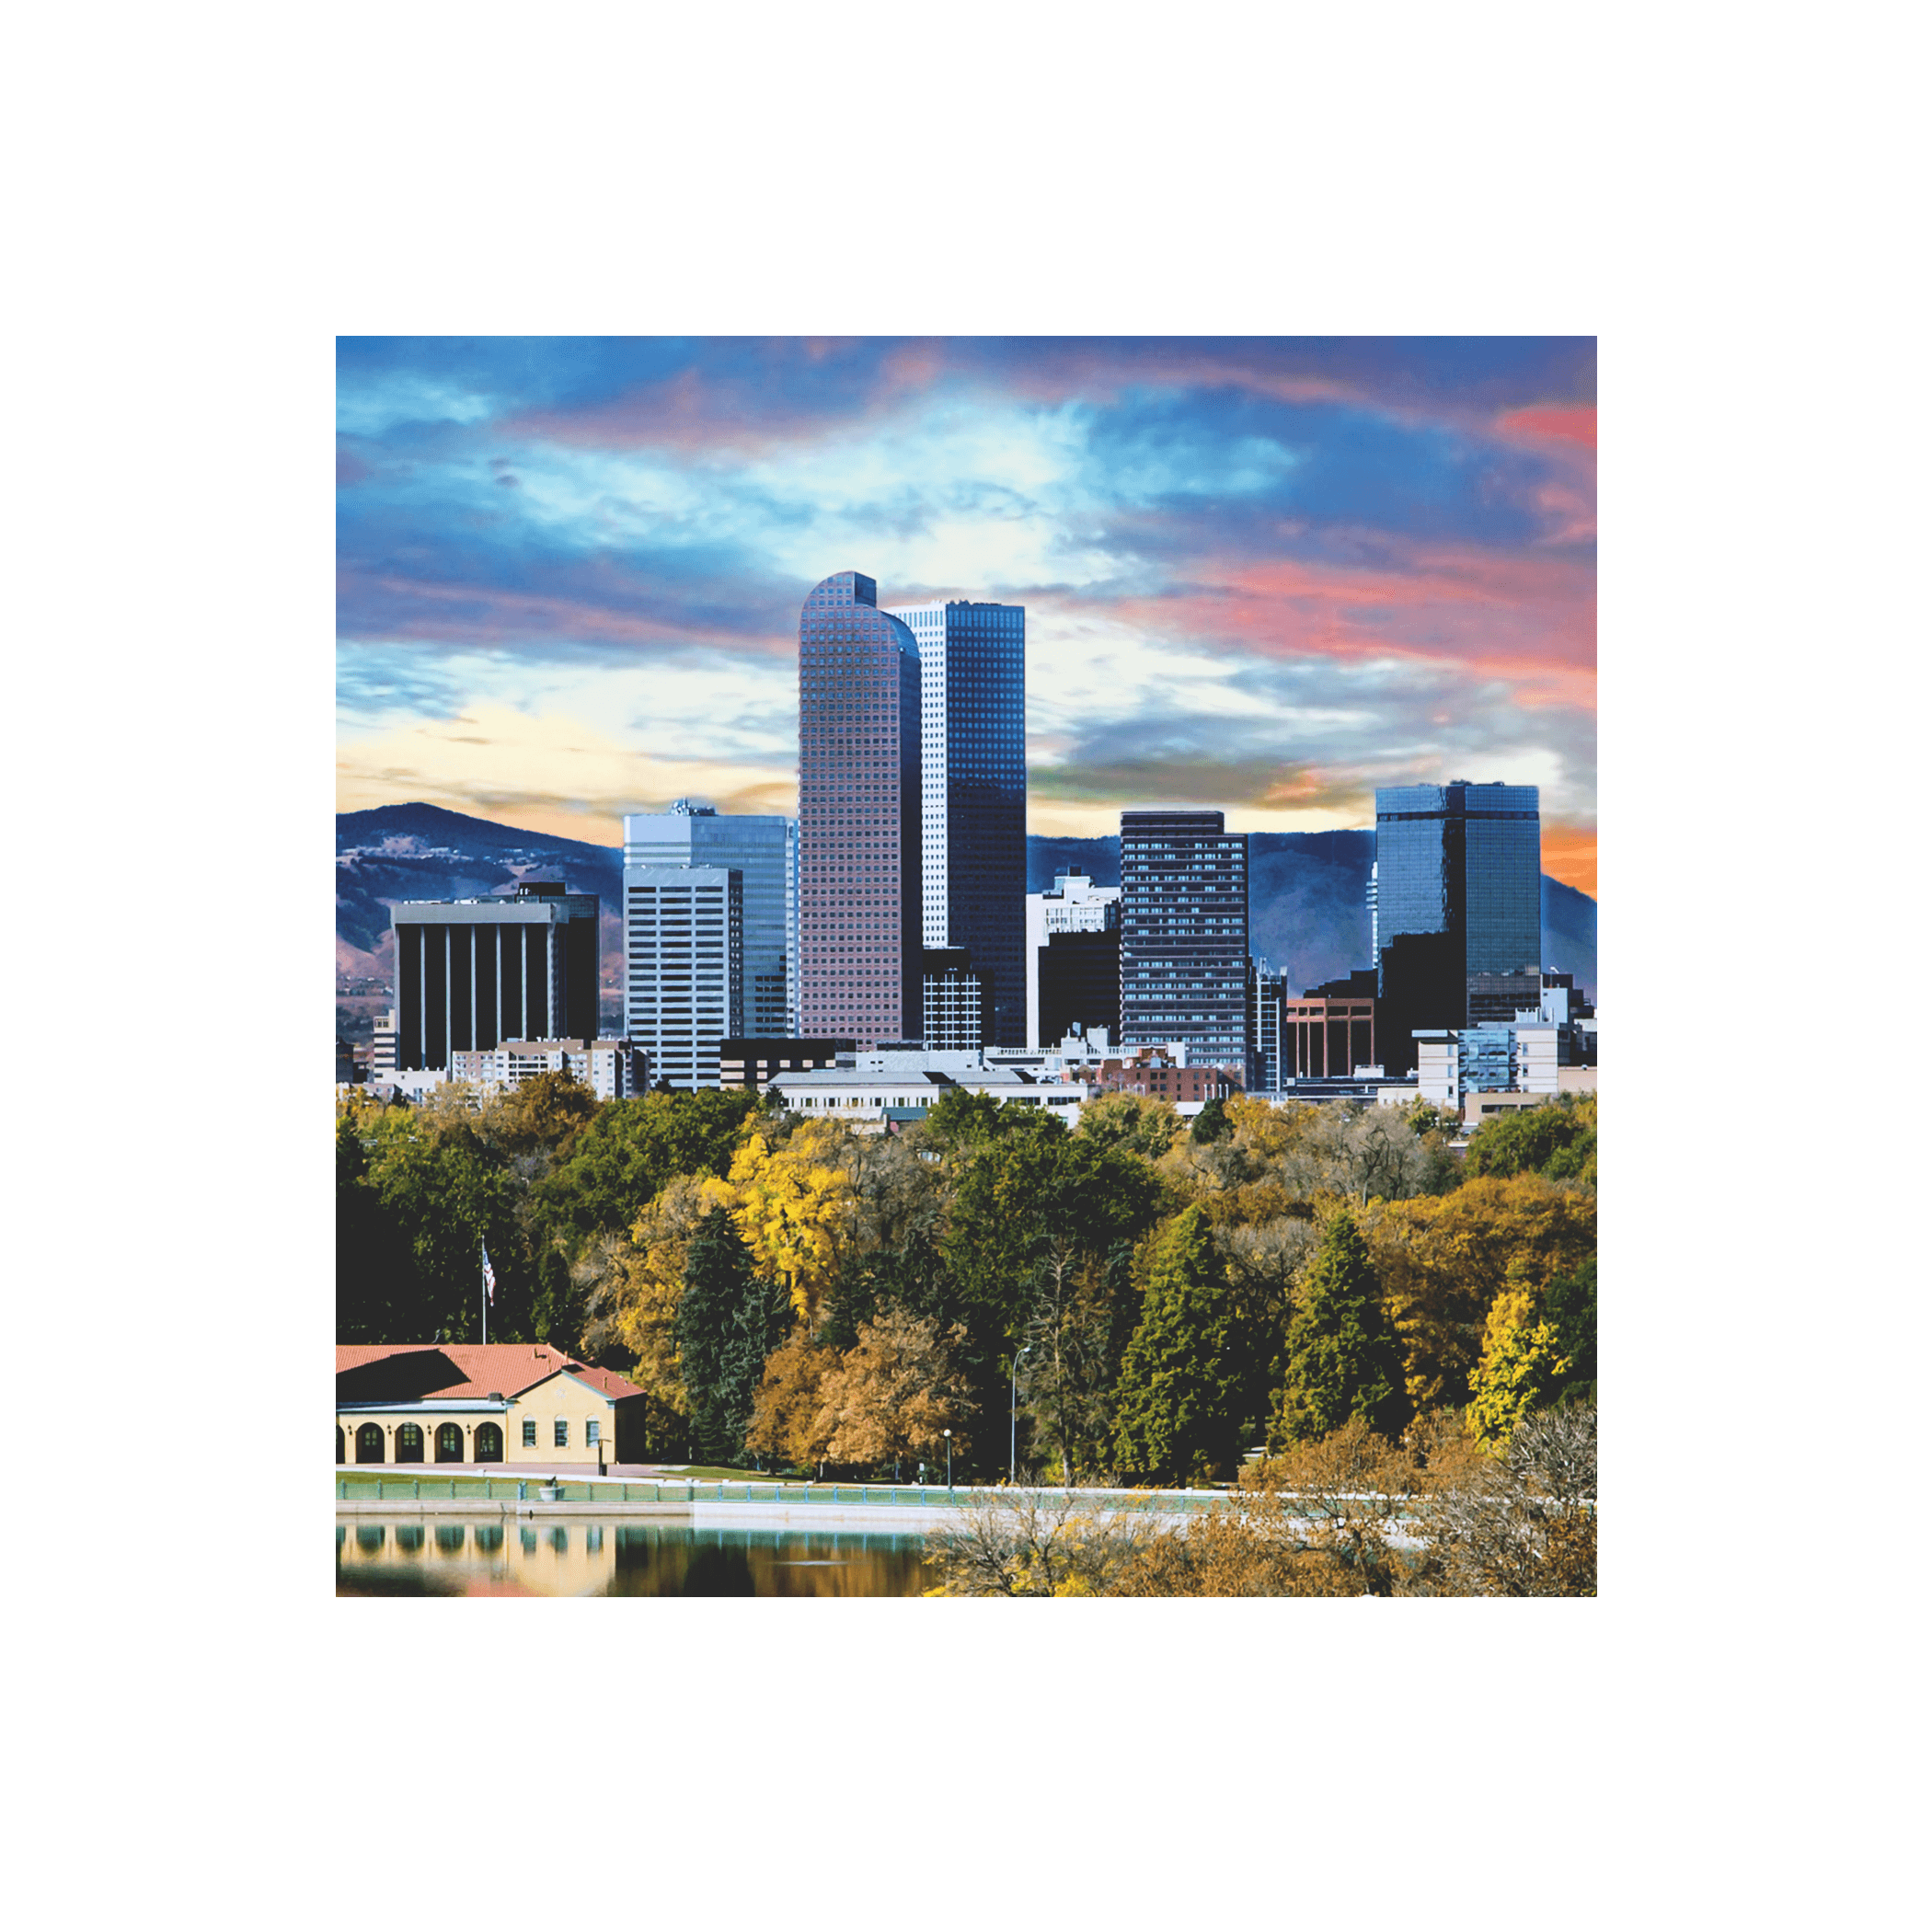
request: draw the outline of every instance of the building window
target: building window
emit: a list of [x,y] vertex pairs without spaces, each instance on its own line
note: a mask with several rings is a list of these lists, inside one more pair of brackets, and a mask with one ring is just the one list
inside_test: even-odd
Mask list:
[[569,1421],[564,1418],[556,1418],[554,1423],[554,1446],[560,1448],[569,1446]]
[[588,1420],[585,1425],[585,1439],[587,1447],[599,1445],[601,1425],[599,1420]]
[[528,1448],[535,1448],[537,1444],[537,1425],[534,1418],[523,1419],[522,1429],[522,1445]]

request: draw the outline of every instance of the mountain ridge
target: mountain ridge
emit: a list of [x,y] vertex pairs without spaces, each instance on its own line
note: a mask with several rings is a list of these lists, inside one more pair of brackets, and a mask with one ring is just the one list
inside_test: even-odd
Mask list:
[[[540,834],[424,803],[414,802],[337,814],[337,969],[339,981],[385,981],[390,971],[388,907],[398,900],[489,896],[528,876],[555,877],[602,900],[603,989],[607,1010],[621,982],[621,848]],[[1250,949],[1284,973],[1297,992],[1371,964],[1365,890],[1375,845],[1373,830],[1345,829],[1328,833],[1249,833]],[[1542,880],[1543,965],[1573,974],[1593,1002],[1596,988],[1594,899],[1544,874]],[[1027,891],[1043,891],[1059,869],[1086,870],[1098,885],[1119,883],[1119,839],[1029,834]]]

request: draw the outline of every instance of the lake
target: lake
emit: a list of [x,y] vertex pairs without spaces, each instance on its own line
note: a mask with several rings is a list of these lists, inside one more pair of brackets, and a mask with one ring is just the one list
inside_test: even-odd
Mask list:
[[703,1530],[674,1523],[546,1518],[535,1521],[479,1511],[472,1517],[398,1515],[337,1521],[336,1584],[338,1596],[452,1595],[916,1596],[937,1581],[924,1566],[920,1534],[848,1531],[814,1534],[788,1529]]

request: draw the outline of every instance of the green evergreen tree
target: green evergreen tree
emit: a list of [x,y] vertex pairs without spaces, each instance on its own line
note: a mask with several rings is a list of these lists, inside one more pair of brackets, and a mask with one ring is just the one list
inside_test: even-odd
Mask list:
[[1287,1339],[1287,1380],[1276,1399],[1275,1439],[1289,1443],[1320,1439],[1355,1416],[1385,1438],[1395,1440],[1411,1419],[1397,1337],[1383,1301],[1368,1249],[1351,1214],[1344,1210],[1333,1214],[1304,1274]]
[[1591,1254],[1571,1272],[1554,1276],[1544,1295],[1544,1309],[1555,1330],[1558,1354],[1569,1363],[1555,1390],[1558,1401],[1596,1404],[1597,1361],[1597,1307],[1596,1257]]
[[536,1291],[532,1302],[531,1323],[535,1340],[569,1353],[575,1353],[580,1342],[583,1311],[571,1277],[569,1266],[561,1251],[553,1247],[545,1250],[538,1263]]
[[702,1463],[734,1464],[742,1458],[754,1395],[768,1355],[781,1341],[792,1320],[789,1299],[781,1287],[758,1280],[753,1274],[748,1252],[728,1213],[717,1208],[708,1213],[692,1239],[673,1331],[689,1406],[693,1456]]
[[1234,1124],[1227,1115],[1224,1099],[1217,1096],[1207,1100],[1195,1117],[1190,1130],[1190,1138],[1192,1143],[1202,1144],[1231,1138],[1235,1133]]
[[1140,1320],[1127,1346],[1116,1391],[1114,1448],[1116,1466],[1125,1472],[1164,1480],[1231,1465],[1236,1455],[1238,1380],[1230,1359],[1231,1306],[1223,1263],[1206,1216],[1199,1206],[1188,1208],[1155,1237],[1148,1258]]

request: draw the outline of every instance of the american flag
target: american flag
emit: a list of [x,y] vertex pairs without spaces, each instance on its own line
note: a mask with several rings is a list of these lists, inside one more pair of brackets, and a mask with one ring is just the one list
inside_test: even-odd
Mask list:
[[493,1304],[493,1294],[496,1277],[488,1254],[487,1244],[482,1246],[482,1266],[487,1299]]

